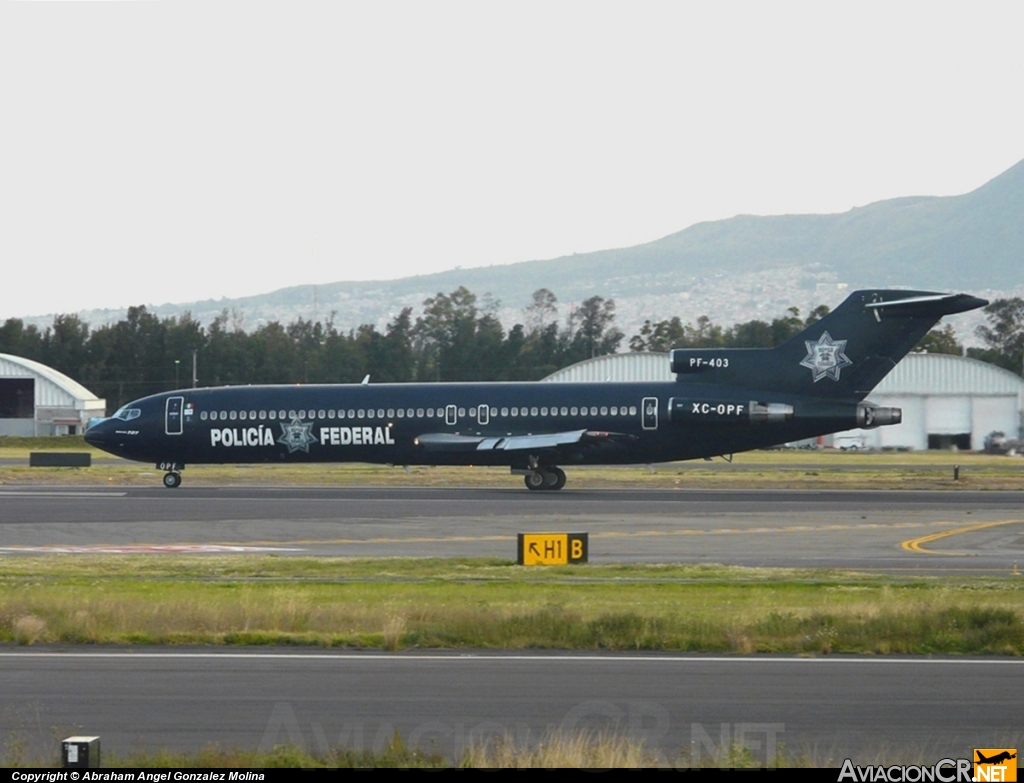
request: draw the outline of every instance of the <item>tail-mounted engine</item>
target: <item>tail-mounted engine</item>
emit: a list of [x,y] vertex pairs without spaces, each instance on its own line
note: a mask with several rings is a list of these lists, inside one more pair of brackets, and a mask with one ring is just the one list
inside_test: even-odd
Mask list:
[[696,423],[775,424],[793,421],[816,422],[833,426],[838,430],[858,428],[870,429],[880,426],[898,424],[903,420],[901,408],[881,407],[869,402],[845,403],[817,400],[794,404],[765,401],[691,397],[671,397],[668,402],[668,417],[670,421]]

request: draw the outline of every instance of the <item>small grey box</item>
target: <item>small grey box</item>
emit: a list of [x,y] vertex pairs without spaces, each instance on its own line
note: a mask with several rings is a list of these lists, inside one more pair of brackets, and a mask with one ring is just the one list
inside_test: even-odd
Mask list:
[[100,764],[100,738],[96,736],[74,736],[62,740],[62,768],[98,768]]

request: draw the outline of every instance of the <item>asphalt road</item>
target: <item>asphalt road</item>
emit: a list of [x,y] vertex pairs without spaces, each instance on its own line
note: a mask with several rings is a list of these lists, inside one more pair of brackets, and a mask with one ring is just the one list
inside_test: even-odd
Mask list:
[[1024,661],[1017,659],[925,659],[632,656],[628,655],[362,655],[269,650],[253,653],[185,651],[159,652],[0,652],[1,731],[5,737],[22,736],[36,753],[56,746],[52,735],[99,734],[104,751],[124,754],[138,748],[196,749],[213,740],[224,746],[268,748],[290,742],[316,752],[331,747],[378,749],[398,731],[407,743],[454,754],[467,744],[498,736],[530,745],[553,731],[611,730],[642,741],[669,764],[692,747],[711,754],[734,741],[749,743],[761,762],[773,744],[792,756],[806,755],[819,765],[838,767],[849,754],[859,763],[934,763],[944,757],[970,757],[974,747],[1021,747],[1020,705],[1024,702]]
[[567,490],[557,493],[530,493],[522,489],[338,488],[125,488],[0,487],[0,554],[48,551],[275,551],[285,554],[357,556],[487,556],[515,558],[517,532],[588,532],[591,562],[710,562],[752,566],[868,568],[894,572],[1007,574],[1024,566],[1024,492],[997,492],[688,490]]

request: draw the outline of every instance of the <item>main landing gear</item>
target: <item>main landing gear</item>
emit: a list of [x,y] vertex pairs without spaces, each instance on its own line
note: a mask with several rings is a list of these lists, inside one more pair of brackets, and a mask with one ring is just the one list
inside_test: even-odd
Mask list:
[[536,468],[524,476],[524,482],[527,488],[532,491],[551,490],[560,490],[565,486],[566,480],[566,475],[563,470],[555,466],[545,466]]

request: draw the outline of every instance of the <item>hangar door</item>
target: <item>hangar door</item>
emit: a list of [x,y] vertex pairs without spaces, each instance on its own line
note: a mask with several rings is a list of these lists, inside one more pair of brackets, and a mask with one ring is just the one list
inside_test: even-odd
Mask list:
[[950,448],[954,446],[966,450],[971,448],[972,415],[972,406],[970,396],[938,396],[926,398],[926,428],[930,448]]
[[35,413],[35,378],[1,378],[0,383],[0,418],[19,419],[34,419]]
[[1000,431],[1009,437],[1016,437],[1020,426],[1016,396],[1002,396],[1000,397],[975,397],[973,401],[972,422],[972,450],[980,450],[984,448],[984,440],[991,432]]

